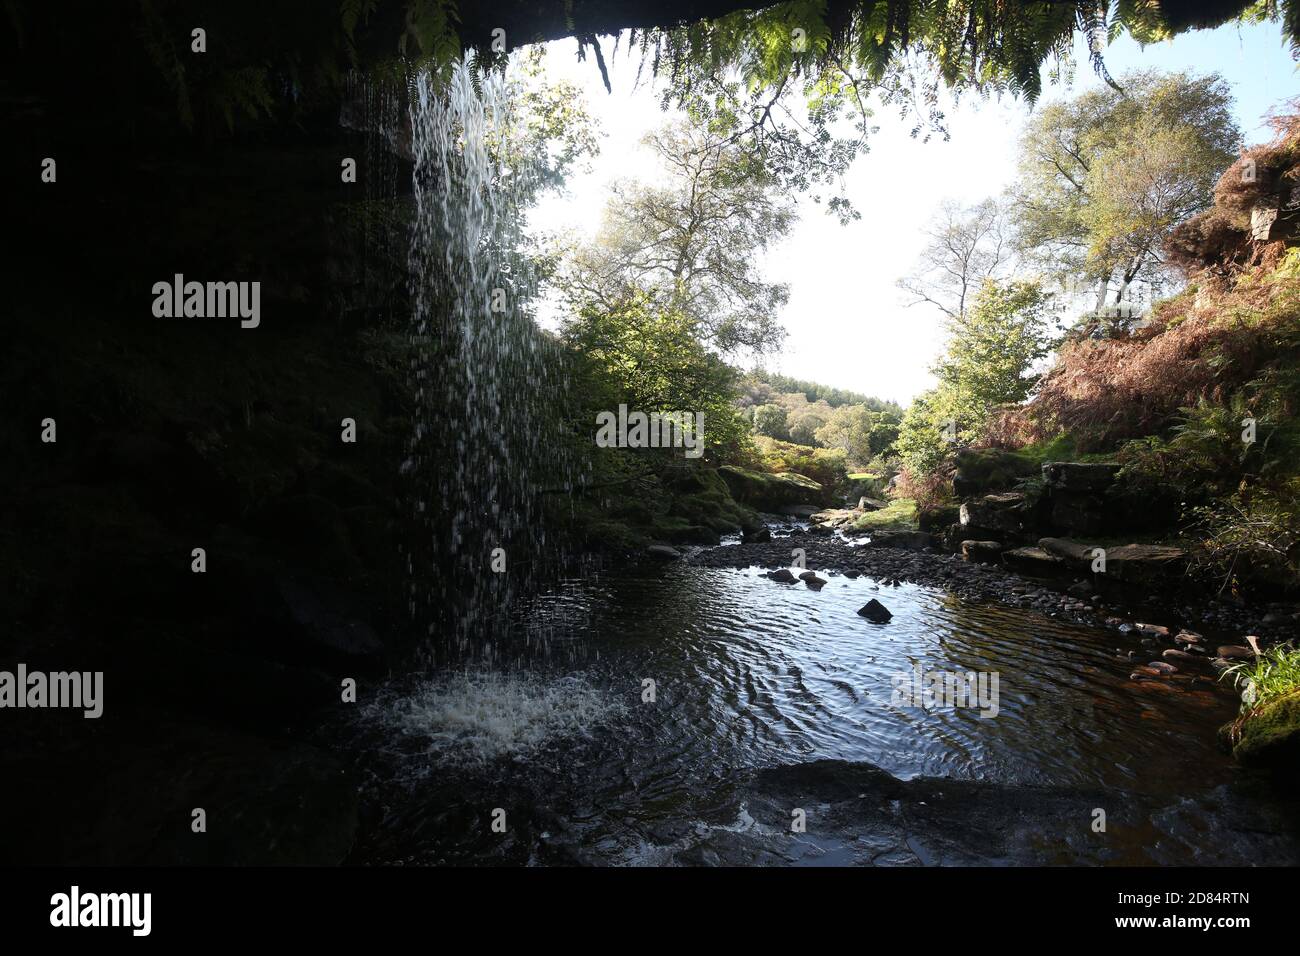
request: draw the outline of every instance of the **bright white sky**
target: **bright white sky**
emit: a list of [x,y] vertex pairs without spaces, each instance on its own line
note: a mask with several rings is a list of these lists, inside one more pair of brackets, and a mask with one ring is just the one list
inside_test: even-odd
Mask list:
[[[906,403],[933,383],[928,369],[941,350],[944,336],[941,313],[927,305],[910,305],[895,281],[912,271],[925,240],[921,231],[946,197],[970,203],[1001,192],[1014,176],[1016,141],[1030,111],[1016,100],[982,101],[972,97],[946,109],[950,141],[911,139],[912,119],[900,120],[896,111],[880,108],[872,122],[880,128],[846,178],[846,193],[862,213],[862,219],[846,227],[805,196],[798,199],[800,220],[787,241],[768,255],[765,267],[771,280],[790,283],[791,298],[781,317],[788,334],[782,354],[767,361],[773,371]],[[634,89],[638,63],[621,49],[612,62],[604,42],[613,93],[606,93],[593,57],[578,63],[572,39],[547,46],[547,73],[579,84],[605,138],[589,173],[573,176],[565,196],[547,196],[530,218],[535,229],[592,237],[599,227],[610,180],[627,177],[651,181],[658,175],[656,161],[639,142],[646,132],[666,122],[655,91],[646,81]],[[1296,68],[1275,24],[1195,32],[1144,50],[1125,38],[1107,50],[1106,61],[1112,76],[1134,67],[1221,73],[1234,89],[1238,122],[1248,143],[1270,138],[1261,118],[1284,100],[1300,94]],[[1044,101],[1099,85],[1080,46],[1073,85],[1046,88]]]

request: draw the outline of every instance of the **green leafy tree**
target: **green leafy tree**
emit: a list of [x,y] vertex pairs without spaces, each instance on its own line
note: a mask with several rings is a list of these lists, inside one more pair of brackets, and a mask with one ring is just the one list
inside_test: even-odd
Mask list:
[[721,354],[760,353],[777,348],[784,334],[776,316],[789,298],[786,285],[765,281],[759,266],[762,253],[788,233],[795,218],[790,198],[779,191],[774,175],[755,155],[730,144],[718,143],[707,128],[691,123],[671,126],[649,136],[646,141],[665,166],[666,178],[654,184],[623,182],[616,185],[596,241],[573,250],[564,278],[564,291],[577,308],[615,309],[641,295],[656,309],[681,315],[699,340]]
[[895,445],[895,449],[904,467],[914,476],[930,475],[939,471],[948,460],[956,435],[957,408],[951,392],[941,389],[932,389],[916,397],[903,415]]
[[[771,401],[778,394],[800,393],[807,402],[824,401],[833,408],[848,404],[862,404],[875,411],[888,411],[901,417],[903,409],[898,403],[863,394],[810,381],[797,379],[777,373],[772,373],[760,368],[752,371],[746,375],[743,387],[763,396],[765,401]],[[750,404],[762,404],[764,401],[754,401]]]
[[788,411],[787,420],[790,441],[799,444],[813,446],[817,445],[816,432],[833,416],[833,410],[826,402],[809,403],[805,401],[799,401]]
[[1002,284],[986,280],[965,315],[950,322],[946,350],[932,371],[938,379],[937,387],[917,398],[902,419],[896,446],[902,460],[914,475],[930,475],[943,466],[954,447],[977,440],[991,412],[998,406],[1024,402],[1039,379],[1034,367],[1050,352],[1053,342],[1049,298],[1036,283],[1018,281]]
[[787,418],[786,409],[779,404],[770,403],[754,407],[753,424],[753,430],[757,434],[782,440],[788,439]]
[[561,336],[582,366],[576,377],[587,393],[578,430],[591,432],[591,411],[615,410],[620,403],[640,411],[703,413],[706,451],[715,457],[731,457],[748,440],[749,424],[734,404],[737,372],[708,350],[695,338],[693,322],[682,313],[661,311],[647,295],[633,297],[612,310],[589,305],[566,323]]
[[1185,73],[1140,72],[1121,77],[1123,92],[1107,87],[1041,108],[1029,125],[1020,145],[1020,174],[1013,192],[1022,255],[1049,276],[1096,289],[1096,307],[1105,305],[1109,291],[1119,303],[1136,281],[1158,289],[1165,281],[1162,245],[1171,228],[1209,205],[1217,177],[1233,159],[1241,136],[1232,116],[1232,98],[1227,84],[1216,74],[1197,76]]
[[963,317],[949,323],[950,336],[943,356],[933,370],[943,390],[948,391],[960,412],[957,419],[972,429],[982,425],[989,410],[999,405],[1024,402],[1039,378],[1033,367],[1050,352],[1052,345],[1052,325],[1047,296],[1036,283],[1017,281],[1001,284],[987,280],[977,293],[972,306]]
[[899,417],[889,413],[873,411],[863,405],[850,405],[837,408],[828,420],[815,434],[816,441],[822,446],[843,451],[851,462],[864,464],[891,451],[899,431]]

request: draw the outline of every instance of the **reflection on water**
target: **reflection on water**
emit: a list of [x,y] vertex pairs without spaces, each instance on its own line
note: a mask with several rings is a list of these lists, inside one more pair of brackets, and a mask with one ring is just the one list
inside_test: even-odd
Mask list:
[[[547,863],[558,840],[568,850],[557,858],[601,862],[715,862],[786,862],[800,854],[763,858],[788,827],[787,810],[756,811],[788,786],[791,798],[861,775],[874,814],[897,784],[871,767],[906,781],[920,777],[1009,786],[980,790],[952,811],[962,815],[1024,787],[1054,788],[1060,794],[1125,793],[1130,802],[1162,805],[1231,785],[1240,774],[1214,746],[1214,730],[1236,709],[1232,694],[1208,681],[1154,686],[1129,681],[1132,664],[1115,653],[1125,638],[1015,609],[973,606],[932,589],[831,576],[820,592],[766,580],[757,569],[743,571],[672,566],[574,581],[532,601],[516,624],[518,647],[549,649],[521,662],[518,676],[451,676],[392,684],[364,719],[376,820],[358,858],[428,862],[492,859]],[[974,708],[920,710],[891,703],[895,676],[921,670],[998,673],[998,716],[983,720]],[[883,844],[871,852],[891,863],[890,819],[870,819],[864,806],[843,821],[858,842],[877,829]],[[509,837],[484,838],[480,821],[495,807],[515,807]],[[894,613],[888,625],[873,625],[855,612],[874,596]],[[831,862],[853,862],[859,854],[841,846],[822,848]],[[1055,848],[1041,862],[1071,862],[1087,852]],[[915,837],[898,831],[904,855],[917,863]]]

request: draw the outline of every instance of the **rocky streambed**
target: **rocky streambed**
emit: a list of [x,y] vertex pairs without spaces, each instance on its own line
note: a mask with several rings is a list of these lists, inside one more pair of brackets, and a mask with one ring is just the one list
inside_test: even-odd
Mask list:
[[999,565],[969,561],[959,554],[872,545],[866,537],[860,541],[795,528],[789,535],[762,542],[737,543],[706,549],[686,558],[693,565],[718,568],[789,568],[795,564],[794,550],[802,549],[804,566],[825,576],[868,576],[885,583],[907,582],[945,589],[964,599],[1034,609],[1072,621],[1111,628],[1123,633],[1147,630],[1154,635],[1166,629],[1171,637],[1184,629],[1210,634],[1222,644],[1245,644],[1245,636],[1254,635],[1264,644],[1293,636],[1300,623],[1300,606],[1281,604],[1253,608],[1227,600],[1175,591],[1149,591],[1127,601],[1103,596],[1087,579],[1043,578],[1026,575]]
[[[1113,653],[1133,665],[1129,677],[1132,691],[1147,694],[1212,689],[1227,693],[1232,685],[1220,675],[1235,662],[1252,658],[1259,648],[1293,637],[1300,618],[1300,608],[1282,603],[1254,608],[1176,588],[1137,592],[1125,586],[1122,600],[1100,591],[1090,578],[1033,577],[1004,566],[972,560],[971,556],[879,545],[878,541],[924,544],[925,535],[878,535],[876,544],[866,537],[856,541],[814,525],[812,529],[794,527],[788,535],[706,549],[688,557],[689,564],[713,568],[766,568],[773,588],[802,588],[814,593],[835,585],[837,579],[872,578],[879,588],[895,587],[904,582],[942,589],[965,601],[1027,609],[1069,622],[1111,630],[1124,639]],[[884,590],[878,598],[887,610],[889,595]]]

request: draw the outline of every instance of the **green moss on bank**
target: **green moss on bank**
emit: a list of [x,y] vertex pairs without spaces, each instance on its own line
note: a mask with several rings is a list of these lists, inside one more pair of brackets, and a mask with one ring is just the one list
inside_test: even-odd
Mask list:
[[1229,743],[1236,742],[1232,749],[1233,756],[1243,765],[1269,767],[1294,771],[1300,770],[1300,688],[1284,696],[1272,700],[1256,708],[1242,720],[1224,728],[1223,732]]
[[915,500],[908,498],[895,498],[884,508],[877,511],[867,512],[853,521],[848,530],[859,532],[884,531],[918,531],[917,510]]

